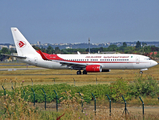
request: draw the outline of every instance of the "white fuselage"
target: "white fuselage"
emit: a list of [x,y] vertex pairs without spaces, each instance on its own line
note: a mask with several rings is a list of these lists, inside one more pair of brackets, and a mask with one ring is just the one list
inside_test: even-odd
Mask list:
[[81,74],[81,70],[83,70],[83,74],[87,74],[87,72],[108,72],[110,68],[111,69],[141,69],[141,71],[145,70],[158,64],[155,60],[151,60],[147,57],[142,55],[128,54],[79,54],[81,53],[75,54],[52,54],[42,53],[40,50],[36,51],[22,34],[16,27],[12,27],[11,29],[14,41],[18,55],[19,56],[14,56],[20,59],[21,61],[32,65],[53,69],[69,69],[80,70],[76,72],[78,73],[76,74]]
[[[65,61],[79,63],[85,63],[88,65],[93,64],[97,65],[101,65],[103,69],[146,69],[154,66],[158,64],[156,61],[150,59],[149,57],[141,55],[131,54],[57,54],[57,56],[65,60]],[[23,62],[33,65],[37,66],[42,67],[53,69],[68,69],[70,68],[66,65],[62,65],[60,64],[58,59],[50,61],[44,60],[41,58],[40,54],[36,56],[29,54],[31,55],[26,55],[27,59],[22,60],[22,62]]]

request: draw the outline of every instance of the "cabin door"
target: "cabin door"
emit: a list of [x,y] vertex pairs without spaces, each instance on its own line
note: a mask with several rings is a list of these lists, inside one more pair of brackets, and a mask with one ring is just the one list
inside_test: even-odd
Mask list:
[[138,55],[136,58],[136,64],[139,64],[140,61],[140,57]]

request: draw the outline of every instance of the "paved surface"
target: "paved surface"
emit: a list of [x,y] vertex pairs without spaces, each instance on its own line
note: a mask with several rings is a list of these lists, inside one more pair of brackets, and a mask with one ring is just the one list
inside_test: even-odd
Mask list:
[[10,71],[23,70],[34,70],[45,69],[47,68],[0,68],[0,71]]

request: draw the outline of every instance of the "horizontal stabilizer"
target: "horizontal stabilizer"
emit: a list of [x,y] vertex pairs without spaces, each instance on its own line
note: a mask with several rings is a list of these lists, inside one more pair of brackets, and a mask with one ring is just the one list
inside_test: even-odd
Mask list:
[[13,55],[6,54],[2,54],[1,52],[1,55],[12,57],[15,57],[21,59],[26,59],[26,57]]

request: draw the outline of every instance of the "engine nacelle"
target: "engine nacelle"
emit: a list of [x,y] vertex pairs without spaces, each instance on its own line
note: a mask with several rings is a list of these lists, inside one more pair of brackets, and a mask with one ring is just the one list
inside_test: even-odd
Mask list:
[[86,71],[89,72],[102,72],[102,66],[98,65],[89,65],[87,66],[86,67]]

